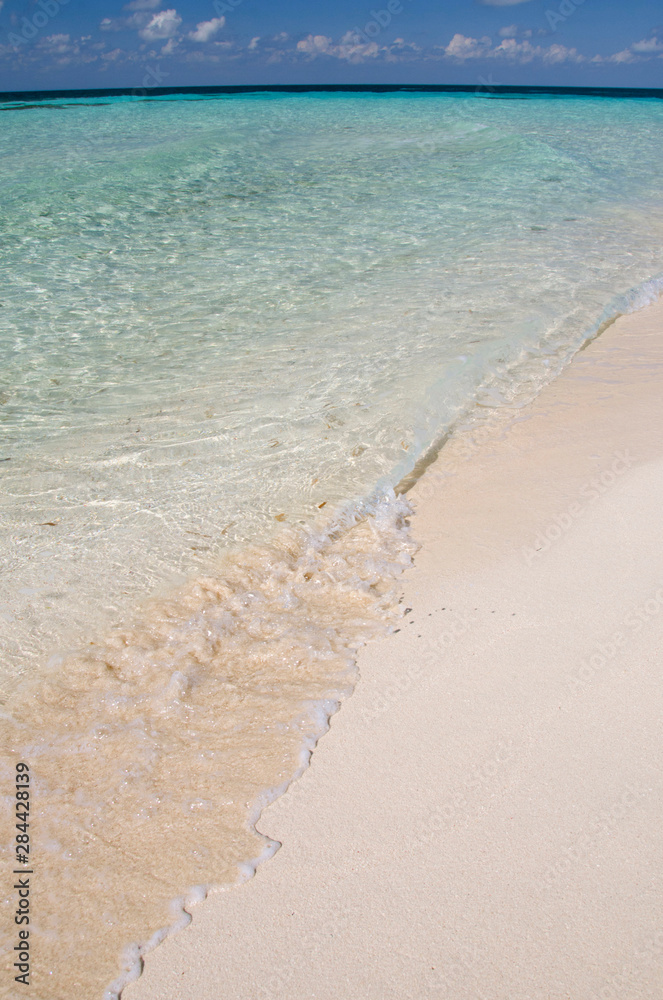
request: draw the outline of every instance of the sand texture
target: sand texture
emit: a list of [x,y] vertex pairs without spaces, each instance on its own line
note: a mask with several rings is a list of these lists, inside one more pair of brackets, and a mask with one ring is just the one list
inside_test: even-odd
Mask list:
[[284,845],[245,885],[213,894],[195,910],[192,924],[149,955],[142,979],[125,989],[124,1000],[534,1000],[658,1000],[663,995],[662,790],[663,476],[663,301],[639,313],[621,318],[590,346],[529,407],[488,418],[484,426],[453,438],[409,495],[415,507],[412,532],[422,547],[404,578],[401,629],[361,650],[359,684],[321,741],[304,776],[264,812],[257,828]]

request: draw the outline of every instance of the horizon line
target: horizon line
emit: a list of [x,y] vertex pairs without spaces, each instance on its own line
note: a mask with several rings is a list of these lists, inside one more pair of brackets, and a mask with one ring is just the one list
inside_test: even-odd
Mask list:
[[613,87],[571,87],[550,85],[434,84],[258,84],[182,86],[143,88],[120,87],[116,88],[80,88],[45,90],[25,90],[0,92],[0,103],[34,101],[63,98],[130,96],[140,100],[180,94],[199,94],[203,95],[261,93],[267,92],[282,93],[332,92],[385,93],[412,92],[445,93],[467,93],[486,98],[502,95],[592,96],[614,98],[648,98],[663,99],[663,88]]

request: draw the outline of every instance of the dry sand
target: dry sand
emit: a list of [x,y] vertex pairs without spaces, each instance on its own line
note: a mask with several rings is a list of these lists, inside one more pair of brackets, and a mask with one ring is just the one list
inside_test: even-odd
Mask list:
[[663,301],[641,313],[621,318],[510,423],[490,421],[483,431],[452,440],[410,494],[416,509],[412,530],[423,546],[404,582],[402,630],[364,648],[360,658],[361,680],[321,741],[304,776],[263,813],[258,829],[284,845],[247,884],[215,894],[195,909],[193,923],[148,956],[144,977],[126,989],[123,1000],[428,1000],[583,1000],[611,998],[659,1000],[663,996],[662,753],[663,506]]

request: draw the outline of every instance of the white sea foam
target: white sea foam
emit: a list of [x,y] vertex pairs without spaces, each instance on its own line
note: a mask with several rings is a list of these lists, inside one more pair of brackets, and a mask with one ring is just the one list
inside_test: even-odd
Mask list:
[[[12,717],[6,728],[10,753],[30,762],[35,778],[34,839],[41,863],[34,908],[40,915],[34,930],[41,956],[34,982],[51,998],[67,997],[74,981],[90,996],[113,978],[110,997],[139,972],[143,954],[186,921],[190,902],[214,884],[231,884],[246,877],[278,847],[254,829],[263,807],[304,769],[314,746],[341,700],[353,689],[356,648],[389,625],[397,578],[410,563],[414,546],[408,535],[408,502],[391,494],[353,511],[346,507],[324,525],[284,529],[268,544],[241,547],[226,555],[213,575],[193,579],[178,590],[143,605],[133,622],[52,661],[49,669],[28,677],[10,701]],[[124,972],[118,980],[113,975],[123,944],[132,939],[139,943],[124,951]],[[181,889],[197,885],[182,902]],[[94,962],[81,940],[94,949]]]

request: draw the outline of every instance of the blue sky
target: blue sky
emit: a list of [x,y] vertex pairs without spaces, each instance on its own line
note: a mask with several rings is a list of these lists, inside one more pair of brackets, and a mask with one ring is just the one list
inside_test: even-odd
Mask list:
[[348,83],[461,83],[479,86],[531,84],[581,86],[663,86],[663,10],[659,0],[376,0],[338,0],[325,4],[295,0],[61,0],[0,0],[0,90],[118,87],[145,89],[160,86],[217,84]]

